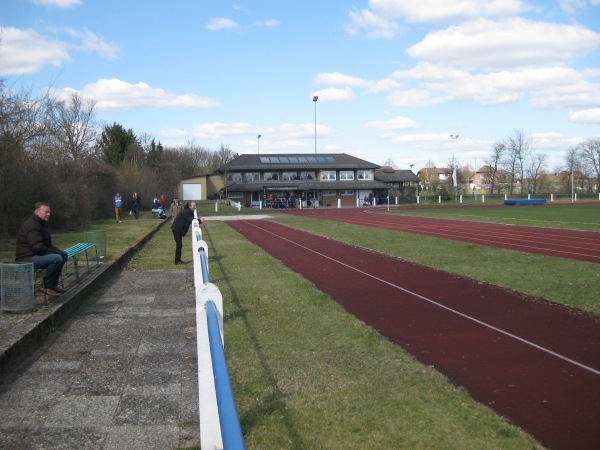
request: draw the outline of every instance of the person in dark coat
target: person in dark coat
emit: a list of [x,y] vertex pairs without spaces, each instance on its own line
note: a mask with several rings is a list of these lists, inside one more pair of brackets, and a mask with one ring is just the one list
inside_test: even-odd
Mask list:
[[[176,245],[175,260],[175,264],[185,264],[181,259],[182,247],[182,239],[187,233],[194,219],[194,214],[196,207],[196,202],[189,202],[183,207],[182,211],[178,213],[173,222],[171,227]],[[198,222],[205,223],[205,217],[201,217]]]
[[15,262],[34,262],[34,269],[45,269],[44,278],[44,287],[48,296],[57,297],[67,291],[58,285],[63,266],[68,258],[67,253],[53,245],[49,228],[47,225],[50,217],[51,211],[48,203],[42,202],[35,203],[35,209],[32,216],[24,222],[17,235],[16,252]]
[[135,220],[139,220],[139,213],[142,207],[141,200],[137,192],[134,192],[132,197],[131,204],[131,212],[132,210],[135,218]]

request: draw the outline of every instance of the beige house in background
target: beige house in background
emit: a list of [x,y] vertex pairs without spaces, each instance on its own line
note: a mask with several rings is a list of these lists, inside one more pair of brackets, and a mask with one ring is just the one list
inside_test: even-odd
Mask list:
[[178,197],[182,202],[207,200],[217,194],[224,188],[224,184],[222,175],[217,173],[211,173],[182,179],[177,188],[177,193]]

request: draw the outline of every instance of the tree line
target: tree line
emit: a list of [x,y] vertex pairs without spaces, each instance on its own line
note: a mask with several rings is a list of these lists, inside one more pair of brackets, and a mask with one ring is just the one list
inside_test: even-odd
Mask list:
[[[587,194],[600,193],[600,137],[590,138],[568,149],[564,157],[563,166],[548,168],[548,155],[536,151],[533,137],[522,130],[516,129],[504,139],[499,140],[494,143],[488,156],[484,159],[485,169],[484,175],[489,192],[493,194],[558,193],[570,193],[574,185],[578,193]],[[447,161],[449,173],[456,174],[460,191],[476,173],[467,166],[460,167],[455,158]],[[435,176],[424,174],[419,175],[426,189],[435,191],[451,189],[447,186],[454,184],[454,179],[450,178],[444,183]],[[435,164],[429,160],[425,168],[435,168]],[[476,166],[475,171],[479,170]]]
[[533,137],[522,130],[515,129],[508,137],[493,144],[491,153],[485,161],[489,168],[490,192],[495,193],[536,193],[546,191],[564,190],[569,193],[574,182],[578,189],[584,193],[599,192],[600,168],[600,138],[590,138],[571,148],[567,152],[564,159],[564,166],[555,168],[552,173],[556,174],[561,173],[567,176],[559,177],[559,186],[554,182],[550,182],[548,177],[547,154],[535,152]]
[[144,209],[150,209],[152,199],[162,194],[172,199],[180,179],[206,173],[210,173],[237,156],[224,144],[217,150],[209,150],[192,140],[175,147],[165,147],[148,133],[137,133],[117,123],[101,124],[96,119],[96,102],[73,93],[65,101],[54,97],[49,90],[37,97],[24,90],[15,92],[0,78],[0,189],[0,210],[5,215],[0,222],[0,239],[14,236],[22,223],[33,212],[33,205],[40,200],[50,203],[52,210],[52,228],[56,230],[80,230],[86,223],[111,217],[114,213],[112,198],[117,191],[124,197],[126,209],[133,192],[137,191],[142,199]]

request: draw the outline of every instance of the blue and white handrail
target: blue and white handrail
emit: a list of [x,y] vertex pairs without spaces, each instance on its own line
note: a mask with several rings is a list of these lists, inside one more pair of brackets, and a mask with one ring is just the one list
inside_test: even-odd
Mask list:
[[192,226],[192,237],[194,272],[194,284],[196,292],[196,307],[199,399],[200,431],[201,448],[233,450],[245,449],[243,438],[226,363],[224,348],[223,321],[223,301],[219,288],[210,282],[208,266],[208,246],[202,238],[202,231],[195,211]]

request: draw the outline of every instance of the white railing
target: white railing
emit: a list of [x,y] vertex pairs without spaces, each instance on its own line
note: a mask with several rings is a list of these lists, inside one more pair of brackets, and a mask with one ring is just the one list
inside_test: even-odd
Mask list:
[[225,359],[223,327],[223,301],[219,288],[210,282],[208,263],[208,245],[202,238],[199,222],[195,212],[192,226],[192,235],[194,282],[196,301],[197,338],[200,442],[202,449],[223,449],[230,450],[245,449],[243,438]]

